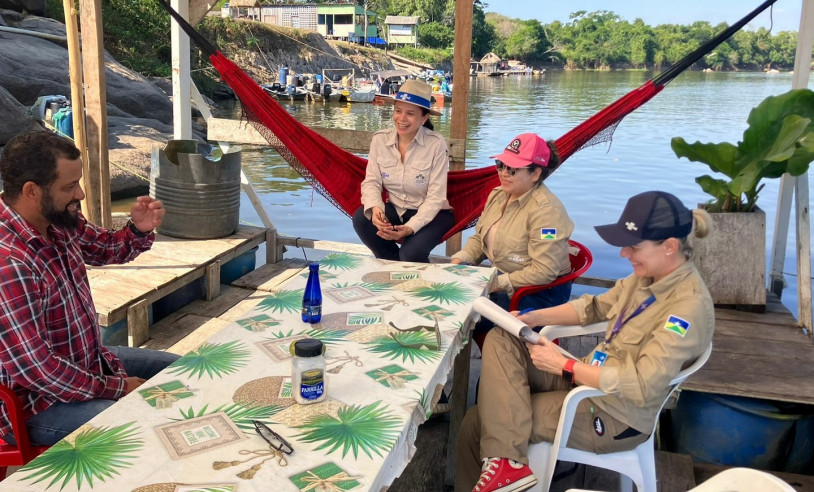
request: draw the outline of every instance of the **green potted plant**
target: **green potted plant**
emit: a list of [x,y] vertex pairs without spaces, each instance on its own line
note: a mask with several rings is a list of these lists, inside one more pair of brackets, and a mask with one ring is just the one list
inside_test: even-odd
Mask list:
[[696,245],[696,263],[716,303],[746,306],[765,306],[765,214],[756,205],[757,198],[764,185],[763,178],[778,178],[786,173],[797,176],[807,172],[810,163],[814,158],[814,92],[807,89],[799,89],[775,96],[769,96],[751,111],[747,120],[748,126],[737,146],[730,143],[687,143],[682,137],[674,137],[670,143],[678,158],[685,157],[691,161],[704,163],[714,172],[726,178],[717,178],[707,174],[697,177],[696,182],[714,199],[703,205],[712,216],[715,227],[714,235]]

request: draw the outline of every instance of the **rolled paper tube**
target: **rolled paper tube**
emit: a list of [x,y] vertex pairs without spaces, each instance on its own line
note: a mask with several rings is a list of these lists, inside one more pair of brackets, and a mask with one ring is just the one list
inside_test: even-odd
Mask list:
[[487,298],[485,297],[478,297],[473,303],[472,309],[479,314],[488,319],[504,330],[521,339],[530,343],[538,343],[540,336],[524,323],[520,320]]

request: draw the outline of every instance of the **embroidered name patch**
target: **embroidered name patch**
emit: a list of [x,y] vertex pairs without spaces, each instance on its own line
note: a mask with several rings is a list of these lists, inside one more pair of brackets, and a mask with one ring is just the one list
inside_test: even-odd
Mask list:
[[691,324],[687,321],[680,318],[676,316],[670,315],[667,321],[664,326],[664,329],[671,331],[679,335],[683,338],[686,334],[689,329]]
[[557,239],[557,229],[555,228],[541,228],[540,239],[546,240]]

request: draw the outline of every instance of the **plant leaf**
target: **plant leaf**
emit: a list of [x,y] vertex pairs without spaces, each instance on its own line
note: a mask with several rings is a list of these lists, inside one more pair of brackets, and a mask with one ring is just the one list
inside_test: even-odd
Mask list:
[[735,177],[738,171],[734,164],[738,153],[738,148],[729,143],[721,143],[717,144],[696,142],[692,144],[688,144],[682,137],[674,137],[671,141],[671,146],[678,158],[685,157],[694,162],[702,162],[710,166],[713,171],[722,173],[731,178]]

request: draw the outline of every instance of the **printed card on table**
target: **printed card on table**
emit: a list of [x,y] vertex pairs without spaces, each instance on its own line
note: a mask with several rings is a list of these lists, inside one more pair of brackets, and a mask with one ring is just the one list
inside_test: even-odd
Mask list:
[[159,426],[155,429],[170,455],[175,460],[181,459],[237,442],[247,438],[244,434],[223,411],[212,414]]

